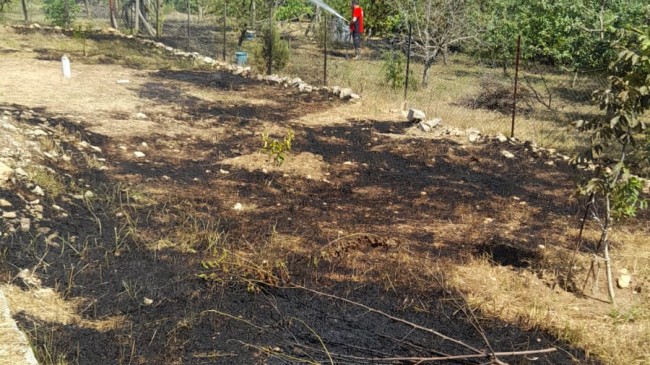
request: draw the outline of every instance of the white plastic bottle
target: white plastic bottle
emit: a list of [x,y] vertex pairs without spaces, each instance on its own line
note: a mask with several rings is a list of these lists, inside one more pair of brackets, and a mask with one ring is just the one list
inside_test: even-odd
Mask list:
[[64,78],[69,79],[71,78],[71,73],[70,62],[67,56],[68,55],[63,55],[61,59],[62,64],[63,76]]

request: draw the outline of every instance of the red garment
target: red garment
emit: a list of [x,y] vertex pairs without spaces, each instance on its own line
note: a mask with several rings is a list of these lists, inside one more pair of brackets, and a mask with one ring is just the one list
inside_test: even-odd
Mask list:
[[350,26],[350,31],[353,33],[363,33],[363,19],[364,15],[363,10],[360,6],[357,6],[353,8],[352,18],[356,18],[356,21],[351,23]]

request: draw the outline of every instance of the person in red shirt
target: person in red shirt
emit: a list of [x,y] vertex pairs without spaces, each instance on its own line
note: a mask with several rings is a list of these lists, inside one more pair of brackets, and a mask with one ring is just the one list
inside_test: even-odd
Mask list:
[[358,59],[360,57],[361,39],[363,32],[363,28],[364,14],[363,10],[359,5],[357,0],[352,0],[352,19],[350,23],[350,30],[353,40],[355,50],[355,54],[354,59]]

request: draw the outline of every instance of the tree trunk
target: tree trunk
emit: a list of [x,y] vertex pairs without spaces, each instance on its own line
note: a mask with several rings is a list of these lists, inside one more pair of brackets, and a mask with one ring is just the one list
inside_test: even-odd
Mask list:
[[429,72],[431,67],[435,61],[437,57],[438,50],[434,50],[432,54],[426,55],[428,56],[425,61],[424,65],[422,83],[422,85],[425,89],[428,85],[429,77]]
[[139,32],[139,22],[140,4],[140,0],[135,0],[135,9],[134,24],[134,28],[133,32],[134,34],[138,34]]
[[161,11],[163,1],[161,0],[156,0],[156,37],[159,38],[162,36],[163,24],[162,17],[161,19],[162,11]]
[[197,22],[200,23],[202,22],[203,18],[203,12],[204,12],[203,8],[199,3],[198,8],[198,18]]
[[448,46],[444,46],[442,50],[443,60],[445,66],[448,66]]
[[64,0],[64,27],[67,28],[70,23],[70,19],[69,4],[68,0]]
[[607,282],[608,288],[608,292],[611,303],[615,305],[615,295],[613,285],[613,279],[612,275],[611,262],[609,252],[609,228],[611,220],[611,205],[609,193],[606,197],[606,220],[605,224],[603,228],[602,235],[603,254],[606,267]]
[[109,0],[109,14],[111,26],[112,28],[117,29],[117,21],[115,17],[115,14],[116,4],[114,0]]
[[91,9],[89,5],[89,0],[84,0],[84,4],[87,16],[88,19],[92,19],[92,13]]
[[27,4],[26,0],[21,0],[22,9],[24,18],[24,20],[27,24],[29,21],[29,15],[28,11]]

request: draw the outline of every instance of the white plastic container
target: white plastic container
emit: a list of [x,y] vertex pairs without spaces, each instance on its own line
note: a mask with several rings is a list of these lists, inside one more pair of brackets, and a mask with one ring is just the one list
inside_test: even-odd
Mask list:
[[62,65],[63,77],[66,79],[70,79],[71,77],[71,71],[70,62],[66,54],[61,58]]

